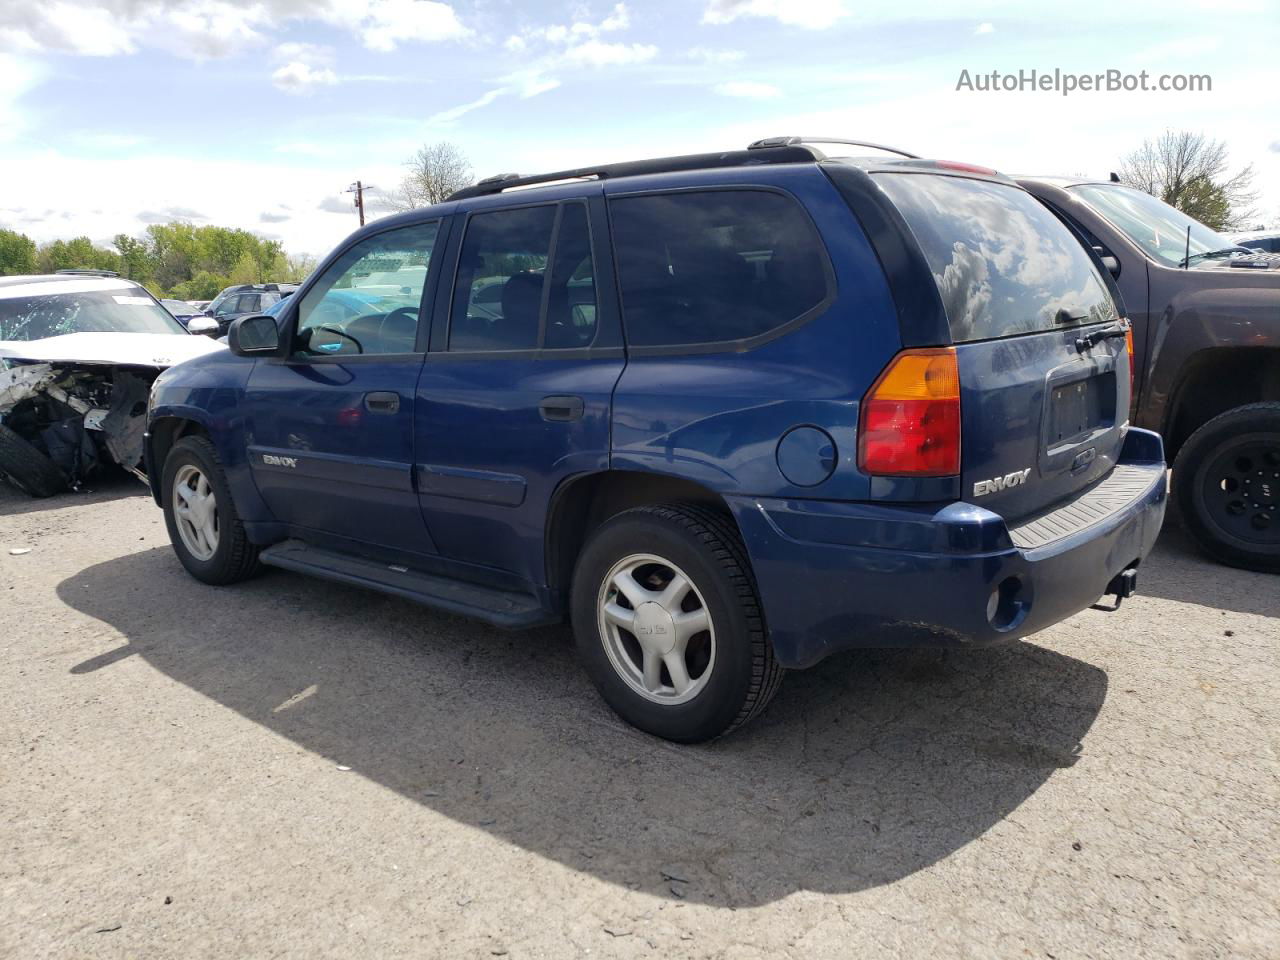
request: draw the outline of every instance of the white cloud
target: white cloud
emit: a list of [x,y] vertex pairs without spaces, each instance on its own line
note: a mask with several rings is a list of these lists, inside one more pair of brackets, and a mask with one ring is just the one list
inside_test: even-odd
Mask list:
[[449,4],[432,0],[329,0],[328,8],[319,14],[321,18],[340,24],[353,25],[367,48],[378,51],[392,51],[400,44],[411,42],[433,42],[460,39],[470,34]]
[[336,85],[341,80],[331,67],[334,57],[333,48],[307,43],[289,42],[278,45],[273,53],[275,60],[284,61],[272,74],[271,78],[274,85],[284,92],[295,95],[308,95],[319,87]]
[[129,31],[112,10],[101,6],[59,0],[43,4],[6,4],[6,9],[0,12],[0,43],[14,49],[34,52],[46,49],[91,56],[109,56],[132,52],[135,48]]
[[984,22],[977,26],[974,31],[974,35],[981,35],[990,34],[995,32],[995,28],[993,24],[989,22]]
[[428,120],[428,124],[450,124],[469,112],[488,105],[498,98],[509,93],[508,88],[499,87],[491,90],[474,100],[434,114]]
[[44,69],[39,65],[9,54],[0,53],[0,143],[16,138],[26,125],[18,106],[20,98],[43,79]]
[[59,51],[85,55],[107,56],[132,53],[142,46],[155,47],[196,59],[223,57],[266,42],[269,31],[290,21],[317,21],[350,31],[370,50],[391,51],[401,44],[460,39],[470,34],[449,3],[432,0],[55,0],[43,3],[6,0],[0,4],[0,47],[21,52]]
[[693,47],[686,54],[689,59],[711,64],[722,64],[740,61],[745,57],[745,52],[739,50],[725,49],[717,49],[702,47]]
[[732,81],[719,84],[713,88],[716,93],[726,96],[753,99],[773,99],[781,96],[781,92],[777,87],[767,83],[751,81]]
[[287,93],[298,95],[311,94],[317,87],[337,85],[338,81],[336,73],[330,68],[312,66],[303,62],[293,61],[278,68],[271,75],[272,83],[279,89]]
[[629,10],[624,3],[617,3],[606,17],[597,24],[581,21],[570,24],[555,24],[525,30],[522,34],[509,36],[503,46],[511,53],[522,53],[534,45],[546,45],[556,48],[559,61],[570,65],[595,67],[641,63],[652,59],[658,54],[658,47],[649,44],[610,42],[600,39],[602,34],[626,30],[631,23]]
[[625,29],[630,26],[630,15],[624,3],[617,3],[608,17],[600,23],[599,30],[605,32]]
[[709,0],[702,19],[705,24],[726,24],[743,17],[773,18],[784,24],[811,29],[818,29],[828,27],[849,13],[843,0]]
[[652,59],[658,52],[657,46],[641,44],[608,43],[593,39],[569,48],[564,55],[564,59],[570,63],[599,66],[641,63]]

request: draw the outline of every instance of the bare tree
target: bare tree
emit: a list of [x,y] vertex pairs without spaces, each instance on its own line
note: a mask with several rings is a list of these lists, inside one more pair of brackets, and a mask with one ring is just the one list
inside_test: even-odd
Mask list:
[[404,164],[408,171],[397,191],[386,196],[385,202],[395,210],[408,210],[441,202],[454,192],[474,182],[471,165],[463,152],[455,145],[446,141],[422,145]]
[[1167,130],[1158,139],[1147,141],[1122,161],[1119,175],[1122,182],[1134,186],[1159,198],[1215,229],[1234,227],[1254,216],[1252,205],[1258,195],[1252,188],[1254,172],[1251,164],[1233,174],[1228,174],[1228,156],[1226,146],[1222,141],[1210,139],[1201,133]]

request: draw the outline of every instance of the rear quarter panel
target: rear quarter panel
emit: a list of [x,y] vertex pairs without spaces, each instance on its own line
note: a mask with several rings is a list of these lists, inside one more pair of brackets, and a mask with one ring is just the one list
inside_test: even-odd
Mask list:
[[[822,239],[834,270],[835,292],[827,309],[804,324],[749,350],[693,353],[679,347],[664,355],[632,355],[614,393],[612,463],[613,468],[669,474],[691,479],[719,493],[857,500],[868,497],[869,481],[856,467],[856,434],[860,397],[901,344],[894,306],[882,269],[863,231],[830,181],[816,167],[714,171],[707,184],[757,186],[787,191],[807,209]],[[776,450],[779,440],[792,426],[815,425],[828,431],[836,443],[836,466],[829,479],[815,486],[794,486],[779,472]],[[626,193],[697,185],[698,175],[683,174],[677,180],[661,175],[627,181]]]

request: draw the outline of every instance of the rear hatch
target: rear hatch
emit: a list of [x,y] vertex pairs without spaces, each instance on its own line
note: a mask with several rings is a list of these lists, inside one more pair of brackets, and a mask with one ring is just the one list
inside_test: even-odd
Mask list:
[[955,345],[961,387],[961,496],[1012,521],[1042,513],[1069,499],[1110,472],[1118,460],[1129,409],[1130,372],[1122,321],[1107,286],[1082,244],[1055,216],[1021,188],[1000,181],[937,173],[876,173],[873,178],[899,209],[920,246],[937,283]]

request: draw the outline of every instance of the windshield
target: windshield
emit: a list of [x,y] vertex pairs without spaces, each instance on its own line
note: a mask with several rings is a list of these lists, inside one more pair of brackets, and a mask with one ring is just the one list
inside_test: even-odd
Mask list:
[[937,284],[955,342],[983,340],[1114,320],[1118,315],[1114,302],[1083,245],[1052,213],[1022,189],[993,182],[944,175],[892,173],[875,175],[877,182],[897,206],[920,245]]
[[116,332],[166,334],[186,334],[180,324],[148,295],[136,293],[127,289],[51,293],[0,300],[0,341],[29,341],[66,334],[92,332]]
[[1230,256],[1233,252],[1249,253],[1233,243],[1230,239],[1151,195],[1131,187],[1115,184],[1082,184],[1069,188],[1143,249],[1152,259],[1169,266],[1182,266],[1189,250],[1191,263],[1217,256]]
[[200,312],[188,302],[171,299],[164,299],[159,302],[176,316],[189,316]]

